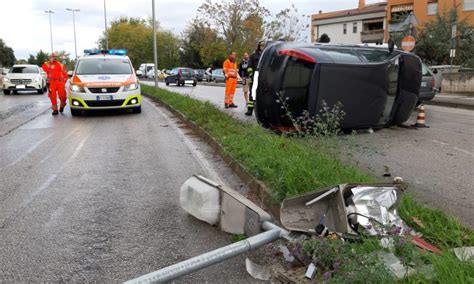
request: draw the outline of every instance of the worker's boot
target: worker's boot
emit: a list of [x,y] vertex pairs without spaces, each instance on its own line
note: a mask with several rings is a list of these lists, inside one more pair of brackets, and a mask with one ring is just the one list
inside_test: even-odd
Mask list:
[[58,110],[53,110],[52,115],[58,115],[59,114]]
[[237,108],[238,106],[233,103],[228,106],[231,108]]
[[224,108],[225,106],[225,109],[227,109],[229,108],[229,104],[225,104]]

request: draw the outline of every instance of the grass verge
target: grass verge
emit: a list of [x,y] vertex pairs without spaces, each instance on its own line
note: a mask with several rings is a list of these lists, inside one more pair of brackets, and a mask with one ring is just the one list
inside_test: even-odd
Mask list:
[[[276,135],[257,125],[243,123],[222,112],[210,103],[183,96],[169,91],[148,86],[142,85],[142,91],[163,101],[180,112],[188,119],[207,131],[223,147],[225,152],[244,165],[251,174],[268,185],[271,189],[275,200],[280,201],[287,197],[324,187],[344,183],[371,182],[376,181],[374,177],[353,166],[341,162],[334,151],[327,151],[322,147],[316,147],[312,144],[304,143],[300,139],[281,136]],[[448,249],[453,247],[474,245],[474,233],[464,227],[454,218],[449,216],[438,210],[434,210],[419,203],[410,195],[405,195],[401,201],[399,211],[402,218],[412,227],[423,234],[425,239],[440,247],[445,253],[441,256],[431,255],[429,262],[433,264],[435,271],[435,279],[458,279],[462,282],[473,280],[474,270],[472,264],[462,263],[452,256]],[[423,282],[421,278],[411,277],[406,281]]]

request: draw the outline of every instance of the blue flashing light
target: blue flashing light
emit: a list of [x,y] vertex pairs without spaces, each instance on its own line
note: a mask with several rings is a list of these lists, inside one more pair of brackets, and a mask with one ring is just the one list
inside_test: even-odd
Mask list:
[[114,49],[104,50],[100,50],[96,48],[92,48],[94,49],[84,49],[84,55],[94,55],[101,54],[116,55],[123,56],[127,55],[127,51],[124,49]]
[[110,49],[109,51],[108,49],[108,54],[111,55],[116,55],[123,56],[127,55],[127,51],[124,49]]

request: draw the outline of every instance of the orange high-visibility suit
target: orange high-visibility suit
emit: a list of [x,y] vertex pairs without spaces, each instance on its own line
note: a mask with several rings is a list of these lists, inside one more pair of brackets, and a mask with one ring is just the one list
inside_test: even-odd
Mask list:
[[225,75],[226,79],[225,100],[225,105],[233,105],[233,98],[236,90],[237,82],[238,71],[236,62],[232,62],[232,61],[228,59],[224,61],[223,67],[223,71]]
[[65,106],[67,97],[65,88],[65,84],[68,78],[67,72],[65,67],[58,61],[54,60],[53,62],[45,62],[42,66],[43,70],[46,72],[49,84],[49,92],[48,94],[51,101],[53,111],[58,111],[57,100],[57,95],[59,95],[60,101],[60,107],[62,110]]

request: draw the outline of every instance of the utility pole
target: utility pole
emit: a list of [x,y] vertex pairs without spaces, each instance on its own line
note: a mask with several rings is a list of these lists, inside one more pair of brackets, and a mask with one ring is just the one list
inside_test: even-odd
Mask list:
[[108,31],[107,24],[106,7],[106,0],[104,0],[104,15],[105,29],[105,33],[106,49],[110,48],[109,47],[108,42]]
[[75,12],[79,12],[81,10],[77,9],[74,9],[66,8],[66,10],[71,11],[73,16],[73,21],[74,37],[75,53],[75,60],[76,62],[78,57],[77,54],[77,47],[76,36],[75,19]]
[[152,0],[152,13],[153,21],[152,19],[153,29],[153,44],[154,64],[154,80],[155,88],[159,87],[158,86],[158,80],[157,73],[158,67],[157,62],[158,64],[157,57],[157,50],[156,33],[155,14],[155,0]]
[[55,13],[51,10],[46,11],[44,12],[49,14],[50,33],[51,49],[51,55],[52,55],[54,50],[53,47],[52,29],[51,17],[52,16],[50,15]]

